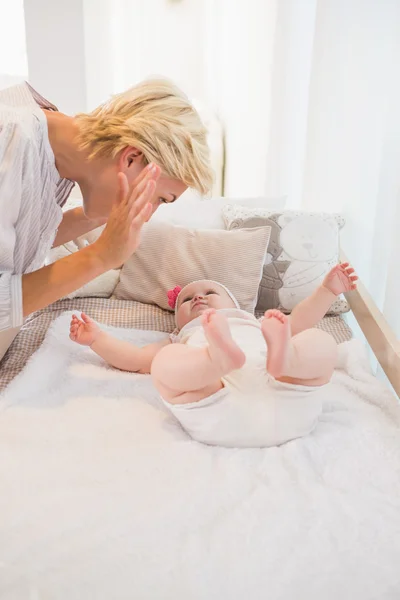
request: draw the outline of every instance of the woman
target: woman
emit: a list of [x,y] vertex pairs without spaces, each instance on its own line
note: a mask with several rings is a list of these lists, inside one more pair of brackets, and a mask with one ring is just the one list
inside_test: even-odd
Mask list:
[[[181,91],[169,82],[161,80],[148,80],[113,98],[90,113],[70,117],[63,114],[25,83],[0,91],[0,361],[27,315],[72,292],[107,270],[120,266],[137,248],[142,227],[161,203],[172,203],[190,186],[205,194],[210,189],[212,180],[205,130],[196,112]],[[42,266],[50,248],[67,242],[103,224],[107,224],[98,240],[93,244],[46,267]],[[83,207],[61,212],[75,182],[79,185],[83,198]]]

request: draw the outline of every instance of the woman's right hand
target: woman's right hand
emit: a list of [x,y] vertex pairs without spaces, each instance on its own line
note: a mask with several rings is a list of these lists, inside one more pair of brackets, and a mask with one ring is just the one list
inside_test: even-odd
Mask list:
[[118,268],[133,254],[139,245],[141,230],[144,224],[151,216],[152,208],[151,200],[154,194],[157,180],[161,172],[160,167],[150,163],[137,177],[130,188],[126,176],[122,173],[118,173],[119,185],[118,197],[112,208],[105,227],[97,241],[93,244],[96,248],[96,252],[108,269]]

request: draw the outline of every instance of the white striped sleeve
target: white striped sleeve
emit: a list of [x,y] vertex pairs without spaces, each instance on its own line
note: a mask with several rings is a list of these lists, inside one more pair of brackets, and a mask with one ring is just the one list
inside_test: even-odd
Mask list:
[[[21,208],[22,173],[24,166],[21,160],[27,149],[27,142],[23,127],[16,120],[14,113],[6,107],[2,108],[0,103],[0,331],[22,325],[22,288],[21,275],[15,273],[16,232],[15,227]],[[27,236],[28,232],[24,230],[23,235]]]
[[23,322],[22,289],[22,276],[8,273],[2,273],[0,276],[0,332],[11,328],[22,326]]

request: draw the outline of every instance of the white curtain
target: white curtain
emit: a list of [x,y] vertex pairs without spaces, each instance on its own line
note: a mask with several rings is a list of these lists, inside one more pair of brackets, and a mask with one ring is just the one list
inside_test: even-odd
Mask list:
[[400,339],[399,233],[400,229],[400,79],[397,71],[400,60],[400,2],[393,0],[284,0],[278,3],[277,23],[274,52],[274,73],[271,89],[272,97],[270,119],[271,125],[266,174],[266,193],[288,193],[288,207],[343,213],[347,222],[342,239],[343,248],[350,257],[367,287]]
[[269,135],[270,91],[269,73],[272,69],[272,62],[277,0],[250,0],[249,4],[236,0],[124,0],[83,0],[84,16],[87,104],[90,109],[111,93],[121,90],[145,77],[158,74],[173,78],[191,97],[199,100],[218,113],[225,129],[227,157],[225,180],[225,194],[233,196],[260,196],[264,193],[265,167]]
[[[25,0],[30,75],[37,79],[39,89],[67,111],[90,109],[112,93],[121,90],[146,76],[160,74],[173,78],[192,96],[204,102],[217,113],[225,129],[226,143],[225,195],[233,196],[288,195],[288,207],[343,213],[347,221],[343,236],[343,246],[378,305],[400,338],[400,287],[398,273],[400,217],[400,43],[400,0],[187,0],[76,0],[57,4],[57,10],[50,11],[46,0]],[[45,59],[53,68],[43,68],[43,47],[55,49]],[[62,66],[60,77],[53,76],[58,64]],[[63,18],[58,14],[62,5]]]

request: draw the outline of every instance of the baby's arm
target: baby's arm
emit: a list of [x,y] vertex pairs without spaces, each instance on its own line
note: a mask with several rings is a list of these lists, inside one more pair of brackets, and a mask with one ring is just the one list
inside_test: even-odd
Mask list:
[[291,314],[291,328],[293,336],[307,329],[314,327],[325,315],[339,294],[356,289],[356,282],[358,278],[354,273],[354,269],[347,263],[343,263],[336,266],[328,273],[320,286],[314,291],[312,295],[304,300],[295,307]]
[[99,335],[91,346],[91,349],[105,360],[108,364],[121,370],[145,374],[149,374],[151,369],[151,365],[156,354],[165,346],[170,344],[170,340],[168,339],[142,347],[138,347],[128,342],[120,340],[101,330]]
[[93,351],[105,360],[108,364],[121,370],[146,374],[150,373],[151,365],[154,358],[161,348],[171,343],[169,338],[143,347],[138,347],[128,342],[120,340],[101,330],[99,326],[82,312],[82,320],[78,319],[75,315],[72,317],[70,329],[70,338],[74,341],[82,345],[90,346]]

